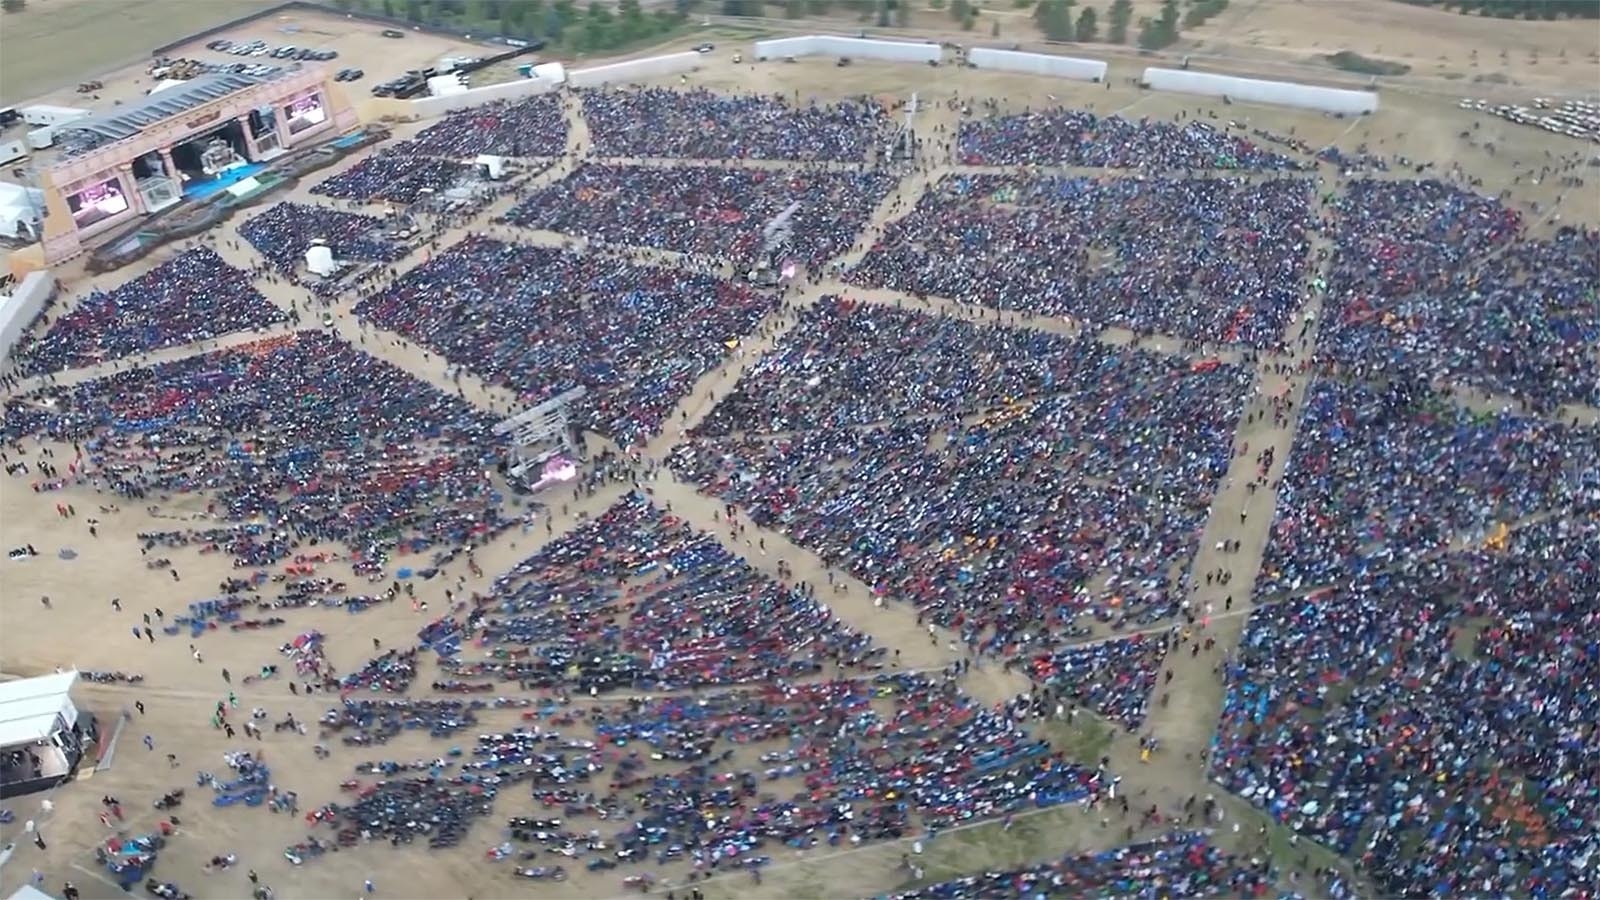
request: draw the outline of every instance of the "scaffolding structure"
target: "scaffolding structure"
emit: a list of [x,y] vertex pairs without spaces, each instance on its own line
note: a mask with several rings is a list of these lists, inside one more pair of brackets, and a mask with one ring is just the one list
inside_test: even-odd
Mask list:
[[756,267],[749,275],[750,282],[765,285],[775,285],[779,280],[782,266],[792,238],[792,221],[794,214],[802,207],[799,200],[792,202],[762,228],[763,243]]
[[512,478],[525,481],[530,472],[534,472],[555,454],[561,451],[572,457],[578,456],[568,413],[568,406],[586,396],[587,390],[580,385],[497,424],[492,431],[497,435],[509,435],[510,457],[507,473]]
[[889,139],[883,155],[885,160],[893,162],[909,161],[915,158],[916,142],[914,127],[915,114],[919,111],[918,95],[914,91],[905,107],[905,116],[901,125]]

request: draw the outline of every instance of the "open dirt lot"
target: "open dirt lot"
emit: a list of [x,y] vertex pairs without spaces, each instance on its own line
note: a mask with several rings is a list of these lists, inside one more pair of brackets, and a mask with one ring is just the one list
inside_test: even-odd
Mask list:
[[[42,555],[26,561],[0,561],[0,671],[26,676],[62,667],[139,672],[147,679],[138,688],[85,685],[80,703],[109,726],[129,715],[112,768],[55,792],[53,814],[37,815],[36,797],[5,804],[40,821],[50,849],[40,853],[10,824],[0,835],[20,846],[0,877],[0,890],[11,891],[37,867],[55,888],[69,878],[90,898],[121,896],[97,874],[90,850],[105,834],[95,817],[103,794],[121,797],[137,830],[156,821],[150,802],[168,788],[189,787],[181,834],[163,854],[158,874],[205,898],[245,896],[251,867],[284,898],[356,896],[370,877],[382,896],[487,897],[530,893],[529,885],[481,859],[507,816],[540,815],[524,788],[509,790],[463,846],[443,853],[366,846],[293,868],[280,851],[307,833],[304,821],[258,808],[213,809],[193,784],[195,770],[222,771],[221,753],[242,746],[209,726],[210,708],[230,691],[220,672],[230,667],[242,712],[263,705],[274,720],[289,712],[311,722],[334,700],[289,694],[282,682],[242,685],[241,675],[284,660],[277,647],[295,634],[315,628],[327,636],[327,656],[339,671],[353,671],[369,658],[372,638],[388,647],[410,645],[422,620],[401,602],[356,615],[329,609],[294,610],[284,628],[258,632],[212,632],[197,642],[205,661],[191,658],[186,637],[159,637],[154,645],[129,633],[156,606],[172,615],[236,572],[222,555],[166,550],[182,580],[148,567],[132,535],[206,512],[190,497],[151,500],[156,512],[84,490],[40,495],[10,477],[0,484],[0,548],[32,543]],[[865,94],[922,100],[918,134],[946,144],[962,105],[998,97],[1010,108],[1070,105],[1133,117],[1213,116],[1290,133],[1312,143],[1407,156],[1505,191],[1544,228],[1558,221],[1600,222],[1595,195],[1532,182],[1528,174],[1552,155],[1593,152],[1578,142],[1457,109],[1434,94],[1385,91],[1383,113],[1367,119],[1347,119],[1154,94],[1128,85],[1140,66],[1131,58],[1114,62],[1109,86],[1083,85],[962,70],[860,63],[841,69],[826,61],[733,65],[734,43],[719,39],[719,48],[687,83],[711,88],[830,97]],[[1574,24],[1487,22],[1372,0],[1338,3],[1244,2],[1196,35],[1198,51],[1303,58],[1341,48],[1406,60],[1422,74],[1504,72],[1523,85],[1580,84],[1597,70]],[[63,46],[157,43],[180,30],[161,19],[176,3],[131,3],[113,28],[99,0],[52,0],[5,19],[6,99],[92,75],[93,66],[60,51]],[[1150,802],[1176,802],[1200,784],[1195,754],[1209,741],[1221,686],[1199,669],[1184,673],[1172,712],[1158,723],[1171,754],[1141,768],[1132,739],[1100,724],[1051,737],[1085,759],[1111,754],[1114,769],[1137,773]],[[938,877],[1114,843],[1122,837],[1073,807],[1025,817],[1006,835],[990,824],[951,834],[929,858],[929,876]],[[706,889],[715,896],[863,897],[892,888],[905,878],[894,866],[907,846],[894,844],[800,854],[781,849],[763,887],[726,880]],[[303,15],[292,20],[263,22],[228,38],[336,48],[336,65],[363,67],[371,81],[472,45],[417,33],[397,42],[378,37],[378,25]],[[338,786],[362,760],[431,758],[473,736],[431,742],[410,732],[384,748],[335,748],[331,761],[314,759],[311,738],[269,731],[261,743],[279,788],[299,792],[303,811],[340,798]],[[664,480],[656,495],[768,571],[785,559],[799,579],[821,583],[826,575],[820,559],[771,534],[760,557],[712,517],[714,504]],[[873,609],[859,584],[851,594],[831,600],[841,617],[906,650],[909,665],[939,667],[950,660],[905,613]],[[543,543],[542,527],[529,536],[512,532],[477,551],[486,577],[469,577],[459,562],[447,573],[478,589]],[[442,360],[384,336],[364,348],[437,384],[447,384]],[[548,498],[556,534],[617,499],[619,487],[586,499],[558,493]],[[603,897],[620,893],[619,878],[575,872],[570,881],[533,887],[538,896]],[[68,306],[91,287],[122,283],[182,248],[171,248],[137,265],[90,281],[65,273]],[[965,687],[991,703],[1026,688],[1021,680],[975,668]],[[259,260],[247,245],[232,247],[245,215],[223,226],[215,244],[228,261],[247,268]],[[695,419],[705,414],[704,389],[726,392],[740,363],[732,361],[692,393],[683,410]],[[137,96],[142,66],[107,80],[105,99]],[[228,851],[241,855],[239,868],[202,875],[203,860]],[[1263,425],[1237,435],[1257,448],[1289,436]],[[335,305],[338,332],[354,340],[359,333],[348,300]],[[473,387],[468,398],[504,412],[505,394]],[[483,713],[483,732],[514,725],[516,711]],[[1257,818],[1229,800],[1229,816],[1250,823],[1234,846],[1252,839]],[[271,301],[287,306],[295,296],[282,284],[257,283]],[[252,6],[219,1],[200,5],[220,19]],[[331,563],[316,573],[359,583],[345,563]],[[1231,520],[1238,497],[1220,496],[1213,520]],[[412,694],[422,694],[437,672],[428,656]],[[437,608],[444,605],[441,580],[418,588]],[[1242,609],[1223,623],[1219,637],[1237,636]],[[55,502],[74,502],[79,518],[63,519],[53,510]],[[676,436],[668,434],[646,451],[659,457]],[[1247,553],[1260,553],[1261,529],[1253,528]],[[1283,853],[1282,834],[1270,829],[1265,841]],[[86,532],[85,516],[100,520],[98,538]],[[1565,46],[1569,65],[1545,60]],[[309,201],[306,184],[284,199]],[[440,237],[447,245],[465,236],[457,228]],[[71,459],[71,447],[54,446],[57,460]],[[76,550],[77,559],[57,559],[61,548]],[[45,27],[58,14],[64,32]],[[14,56],[20,34],[28,50]],[[116,501],[121,512],[96,511]]]
[[13,105],[67,88],[68,98],[75,83],[120,69],[149,56],[149,50],[191,32],[271,6],[266,0],[208,0],[199,4],[170,0],[48,0],[0,17],[0,101]]

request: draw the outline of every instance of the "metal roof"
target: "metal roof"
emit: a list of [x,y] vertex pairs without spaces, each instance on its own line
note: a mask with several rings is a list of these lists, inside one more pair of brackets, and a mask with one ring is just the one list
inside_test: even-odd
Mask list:
[[148,126],[233,93],[271,80],[272,76],[257,76],[238,73],[217,72],[201,75],[178,86],[148,95],[136,103],[119,107],[110,112],[74,121],[64,126],[62,133],[76,139],[71,142],[81,151],[134,136]]

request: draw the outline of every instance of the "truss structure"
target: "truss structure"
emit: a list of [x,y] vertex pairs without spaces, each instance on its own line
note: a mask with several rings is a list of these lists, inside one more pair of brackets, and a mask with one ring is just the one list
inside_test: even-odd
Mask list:
[[523,480],[557,452],[564,452],[570,456],[578,455],[573,440],[568,411],[570,405],[587,395],[586,388],[576,387],[497,424],[493,430],[496,435],[509,435],[511,459],[506,473],[514,478]]

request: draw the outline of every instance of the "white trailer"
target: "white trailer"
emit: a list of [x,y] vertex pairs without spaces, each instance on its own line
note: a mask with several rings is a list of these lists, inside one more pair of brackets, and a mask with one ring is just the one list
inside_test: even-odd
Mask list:
[[22,141],[16,140],[0,141],[0,165],[8,164],[27,157],[29,153]]
[[27,143],[30,148],[38,150],[49,148],[55,144],[54,137],[57,129],[53,126],[46,126],[30,130],[27,134]]
[[58,125],[89,117],[94,114],[91,110],[51,105],[36,105],[21,108],[20,112],[24,121],[28,124],[38,126]]

